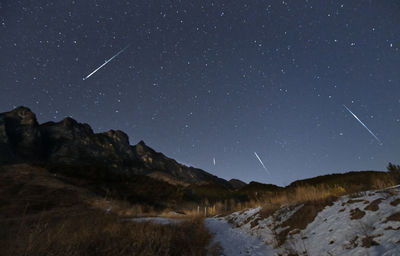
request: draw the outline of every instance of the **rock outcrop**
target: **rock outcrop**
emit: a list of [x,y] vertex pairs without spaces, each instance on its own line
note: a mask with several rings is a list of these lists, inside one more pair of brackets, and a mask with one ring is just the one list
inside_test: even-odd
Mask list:
[[111,130],[103,133],[94,133],[91,127],[87,124],[79,123],[73,119],[68,117],[59,122],[50,122],[39,124],[34,113],[27,107],[19,107],[9,112],[0,113],[0,164],[31,162],[59,163],[75,165],[84,164],[92,164],[101,165],[114,170],[146,175],[175,184],[187,185],[192,184],[214,183],[228,187],[233,187],[231,183],[202,170],[177,163],[174,159],[169,158],[147,146],[144,142],[140,141],[137,145],[131,146],[128,137],[124,132]]

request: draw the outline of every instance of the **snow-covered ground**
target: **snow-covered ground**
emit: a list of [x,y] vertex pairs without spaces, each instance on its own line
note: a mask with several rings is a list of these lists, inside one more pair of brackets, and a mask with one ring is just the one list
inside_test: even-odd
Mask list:
[[262,219],[260,215],[260,207],[241,212],[236,212],[223,218],[207,219],[206,224],[212,232],[216,233],[215,240],[220,242],[225,251],[225,255],[287,255],[292,252],[301,255],[315,256],[330,255],[371,255],[388,256],[400,255],[400,186],[382,190],[370,191],[356,195],[341,197],[331,205],[322,209],[314,219],[303,230],[295,229],[290,231],[286,237],[286,241],[278,246],[277,235],[289,227],[282,225],[304,206],[302,205],[283,207],[267,218]]
[[125,219],[125,221],[129,221],[144,222],[153,222],[156,224],[160,224],[164,225],[169,224],[174,224],[178,223],[182,221],[182,219],[178,219],[159,217],[143,217],[141,218],[133,218]]
[[236,229],[231,226],[227,221],[222,218],[208,218],[205,222],[207,227],[214,235],[213,242],[218,242],[222,247],[224,251],[222,255],[231,256],[245,256],[243,255],[265,256],[274,255],[272,249],[270,248],[264,243],[257,238],[247,233],[240,229]]

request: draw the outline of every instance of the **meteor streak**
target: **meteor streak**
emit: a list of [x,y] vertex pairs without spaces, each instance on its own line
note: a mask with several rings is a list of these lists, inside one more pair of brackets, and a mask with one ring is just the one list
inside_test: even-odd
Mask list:
[[216,165],[216,161],[214,156],[213,161],[214,167]]
[[99,70],[115,58],[127,49],[130,45],[128,45],[125,47],[109,59],[105,61],[102,65],[97,68],[92,72],[90,74],[83,78],[83,80],[86,80]]
[[271,175],[269,171],[264,164],[261,159],[255,151],[254,153],[255,155],[261,164],[262,166],[269,175]]
[[350,114],[365,128],[379,143],[380,145],[384,145],[383,144],[379,138],[362,122],[346,105],[343,105]]

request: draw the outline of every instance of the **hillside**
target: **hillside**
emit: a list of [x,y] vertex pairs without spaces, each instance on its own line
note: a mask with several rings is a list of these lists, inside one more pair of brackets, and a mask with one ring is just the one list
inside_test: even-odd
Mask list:
[[[95,256],[102,255],[142,255],[207,255],[210,236],[201,219],[187,219],[183,222],[175,225],[161,225],[145,222],[129,222],[123,221],[122,216],[135,216],[145,209],[141,206],[130,204],[107,195],[103,196],[98,195],[91,184],[83,184],[60,174],[51,173],[46,169],[25,164],[0,166],[0,255],[25,255],[36,256],[47,255],[64,256],[91,255]],[[160,203],[168,197],[166,187],[159,187],[160,190],[148,195]],[[140,177],[146,178],[135,184],[136,189],[140,190],[149,185],[145,175]],[[153,179],[150,184],[159,185]]]
[[103,133],[94,133],[91,127],[87,124],[81,124],[71,118],[66,118],[59,122],[50,122],[39,124],[34,113],[26,107],[19,107],[9,112],[0,113],[0,164],[7,164],[27,162],[33,163],[79,165],[96,165],[118,172],[125,172],[134,175],[145,175],[174,184],[184,185],[213,183],[229,188],[233,188],[229,182],[200,169],[185,166],[152,149],[142,141],[135,145],[130,145],[128,136],[124,132],[111,130]]
[[[0,254],[11,255],[42,255],[50,251],[54,255],[183,255],[210,255],[210,251],[217,250],[216,256],[221,254],[220,244],[229,255],[318,255],[328,247],[330,255],[396,255],[399,251],[399,188],[381,189],[400,183],[399,167],[392,165],[388,172],[366,171],[327,175],[296,181],[285,187],[255,182],[246,183],[235,179],[227,181],[202,170],[185,166],[152,149],[142,141],[132,147],[126,134],[120,131],[111,131],[95,134],[89,125],[79,123],[69,117],[59,122],[38,123],[34,114],[27,108],[21,107],[0,115],[0,221],[3,225],[0,234]],[[122,222],[128,218],[148,216],[178,216],[186,220],[172,225],[162,225],[146,222]],[[211,217],[217,214],[224,217],[207,219],[205,223],[197,217]],[[213,240],[209,231],[215,232]]]
[[130,145],[128,136],[121,131],[112,130],[102,133],[94,133],[90,125],[80,123],[71,118],[66,118],[59,122],[50,122],[39,124],[34,113],[25,107],[19,107],[11,111],[0,114],[0,165],[9,165],[21,163],[25,163],[33,167],[39,167],[51,173],[62,175],[64,181],[82,188],[87,189],[99,196],[108,196],[117,200],[124,200],[132,204],[139,204],[147,207],[148,212],[166,209],[173,209],[181,211],[185,209],[196,209],[200,206],[213,207],[213,212],[222,212],[236,210],[269,201],[273,198],[283,197],[290,198],[298,190],[304,187],[311,186],[315,189],[327,188],[327,190],[336,191],[339,186],[342,190],[337,195],[381,187],[392,182],[396,183],[400,178],[384,172],[352,172],[344,174],[332,174],[294,182],[288,186],[284,188],[273,185],[254,182],[247,184],[239,180],[234,179],[227,181],[200,169],[183,165],[154,150],[141,141],[135,145]]
[[[324,204],[308,202],[285,206],[266,215],[265,209],[260,207],[230,214],[225,217],[217,219],[222,223],[215,223],[215,220],[208,222],[213,227],[217,225],[223,228],[224,223],[230,223],[233,227],[231,232],[244,237],[248,234],[252,235],[255,240],[259,239],[261,243],[267,244],[272,250],[271,255],[380,255],[400,255],[400,187],[396,186],[388,189],[367,191],[340,197]],[[247,245],[247,250],[259,251],[256,241]],[[218,237],[224,245],[226,237]],[[240,255],[234,251],[229,255]],[[243,244],[248,243],[244,240]]]

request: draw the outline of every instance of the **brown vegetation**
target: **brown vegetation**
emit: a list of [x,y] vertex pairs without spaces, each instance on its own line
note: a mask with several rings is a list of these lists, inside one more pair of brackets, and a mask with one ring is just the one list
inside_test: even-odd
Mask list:
[[288,227],[282,231],[278,234],[276,238],[278,246],[282,245],[285,241],[289,233],[292,234],[298,233],[302,230],[306,228],[309,223],[313,222],[318,213],[328,205],[332,205],[335,198],[327,198],[319,200],[305,202],[302,207],[298,210],[279,226],[283,228]]
[[374,189],[379,189],[388,187],[393,186],[400,183],[400,172],[389,172],[367,171],[360,172],[351,172],[340,174],[333,174],[321,176],[316,177],[308,179],[296,181],[289,185],[288,187],[296,187],[300,186],[309,185],[315,186],[323,184],[330,187],[337,185],[339,185],[345,189],[348,194]]
[[[352,194],[354,198],[363,195],[364,195],[363,191],[374,189],[379,189],[392,186],[400,182],[398,175],[394,173],[375,172],[370,171],[366,172],[351,172],[343,174],[335,174],[322,176],[310,179],[302,180],[294,182],[287,187],[277,191],[266,193],[262,201],[264,205],[261,212],[264,217],[268,217],[276,210],[285,205],[293,205],[313,201],[319,201],[324,199],[337,197],[348,194]],[[361,202],[364,200],[355,199],[351,199],[346,203],[354,203]]]
[[374,246],[379,245],[379,243],[375,241],[373,236],[367,236],[363,238],[361,242],[362,242],[362,246],[366,248],[371,248],[369,247]]
[[[287,187],[277,191],[268,193],[268,196],[263,198],[264,205],[260,212],[260,218],[266,218],[273,215],[278,209],[284,206],[290,206],[289,209],[301,204],[304,205],[286,221],[273,229],[280,227],[289,227],[276,235],[277,244],[278,246],[284,243],[288,234],[304,229],[313,221],[318,212],[324,209],[326,205],[333,203],[339,196],[350,194],[355,198],[364,195],[364,191],[389,187],[399,183],[399,178],[397,173],[371,172],[353,172],[342,174],[337,174],[327,175],[305,180],[297,181]],[[366,213],[357,208],[351,211],[351,219],[361,219]],[[375,210],[381,201],[376,200],[366,207],[367,210]],[[350,203],[368,202],[360,199],[351,199],[342,204]],[[279,219],[274,221],[280,221]]]
[[386,218],[386,222],[391,221],[400,221],[400,212],[397,212],[393,214]]
[[389,226],[384,229],[386,230],[400,230],[400,227],[394,228],[391,226]]
[[350,212],[351,220],[360,219],[365,215],[365,214],[366,213],[358,208],[354,208],[356,209],[352,209]]
[[377,199],[373,201],[367,206],[363,209],[366,210],[375,211],[379,210],[379,204],[382,202],[383,198],[378,198],[380,199]]
[[69,256],[76,255],[207,255],[206,249],[211,237],[203,223],[202,219],[191,219],[178,224],[162,225],[146,222],[123,222],[116,216],[106,214],[93,211],[88,211],[80,215],[74,216],[66,215],[38,217],[33,220],[29,218],[22,218],[11,221],[3,221],[0,233],[0,255],[28,255],[32,256],[47,255],[65,255]]
[[[266,218],[270,216],[277,210],[283,206],[288,205],[292,206],[297,205],[304,203],[312,205],[313,204],[323,204],[326,202],[333,202],[335,198],[345,193],[344,188],[340,186],[336,186],[330,187],[323,185],[312,186],[310,185],[305,185],[294,188],[286,189],[275,193],[270,195],[270,197],[265,199],[263,207],[260,212],[260,216],[263,218]],[[324,208],[323,206],[321,210]]]
[[[0,229],[0,254],[23,255],[39,255],[46,250],[57,256],[62,252],[66,255],[87,255],[94,250],[96,255],[108,254],[125,255],[134,252],[135,255],[201,255],[205,253],[210,236],[200,220],[188,221],[178,225],[161,226],[149,223],[120,223],[121,216],[135,216],[164,215],[170,217],[212,215],[241,210],[260,205],[264,205],[258,218],[250,219],[252,228],[257,225],[259,218],[266,218],[283,206],[294,207],[304,205],[279,227],[289,227],[277,235],[277,243],[283,244],[288,234],[305,228],[325,206],[333,202],[337,197],[351,193],[355,196],[366,190],[388,187],[399,182],[398,173],[364,172],[329,175],[295,182],[284,188],[275,186],[252,183],[236,191],[230,191],[218,186],[200,185],[185,188],[168,184],[145,177],[138,176],[120,177],[106,171],[99,177],[97,168],[87,169],[84,165],[79,169],[63,166],[61,170],[52,168],[50,172],[43,168],[34,167],[27,165],[0,166],[0,225],[5,228]],[[375,209],[379,203],[374,202],[365,208]],[[399,202],[393,201],[392,205],[397,206]],[[104,214],[108,209],[110,214]]]
[[350,249],[354,248],[358,246],[358,242],[357,241],[359,237],[357,236],[355,236],[349,240],[347,244],[344,245],[345,250],[346,249]]
[[[240,211],[245,209],[252,208],[262,205],[263,207],[260,213],[260,218],[266,218],[270,216],[282,206],[293,205],[297,205],[305,202],[318,201],[345,195],[350,195],[354,198],[365,195],[365,191],[369,190],[386,188],[400,183],[400,174],[396,172],[386,172],[365,171],[361,172],[352,172],[341,174],[336,174],[326,175],[308,179],[296,181],[286,187],[279,187],[272,185],[253,182],[243,187],[238,191],[231,194],[214,188],[204,187],[205,188],[196,187],[194,191],[196,195],[204,197],[200,211],[204,212],[203,208],[207,206],[207,214],[210,215],[216,214],[221,215],[225,215],[235,211]],[[350,199],[348,203],[362,202],[357,199]],[[197,205],[192,206],[193,211],[196,211]]]
[[44,169],[25,165],[17,165],[0,168],[0,255],[30,256],[49,255],[64,255],[68,256],[89,255],[206,255],[211,236],[205,226],[202,218],[189,218],[177,224],[172,225],[158,225],[154,223],[142,222],[125,222],[119,214],[129,212],[132,206],[123,201],[114,201],[110,199],[98,197],[90,191],[62,181],[58,175],[51,174]]
[[400,204],[400,198],[398,198],[396,199],[389,203],[391,204],[389,205],[396,206]]

